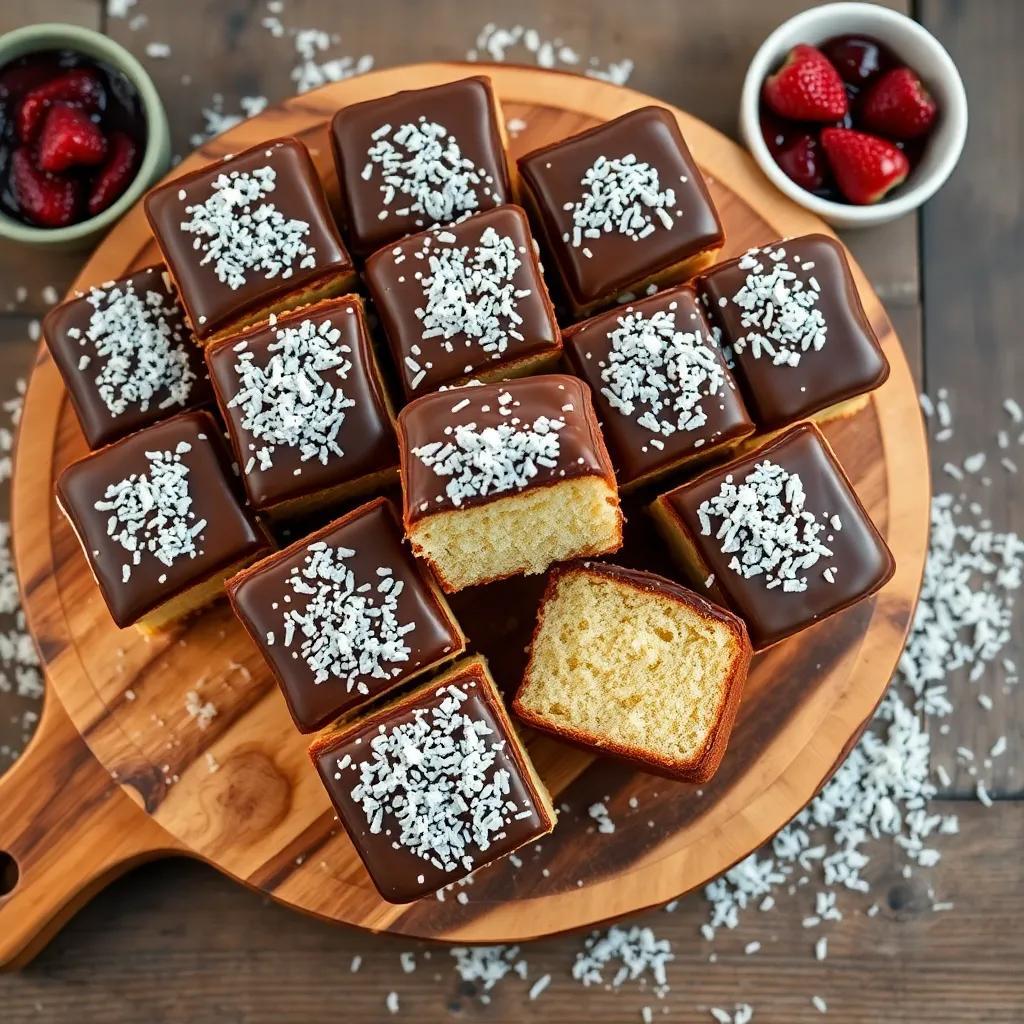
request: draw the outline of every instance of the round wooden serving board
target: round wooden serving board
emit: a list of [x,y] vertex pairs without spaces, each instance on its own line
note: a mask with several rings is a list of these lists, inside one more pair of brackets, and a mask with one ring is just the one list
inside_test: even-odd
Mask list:
[[[462,896],[396,907],[381,901],[335,818],[274,683],[224,601],[165,636],[147,640],[133,630],[117,631],[105,609],[78,545],[52,500],[54,478],[86,448],[56,369],[42,347],[25,402],[14,479],[14,545],[27,616],[51,684],[35,741],[0,785],[0,847],[19,864],[20,882],[0,903],[0,966],[26,961],[86,898],[118,873],[145,858],[170,854],[192,855],[276,899],[327,919],[411,936],[458,941],[518,941],[591,924],[666,901],[711,879],[759,846],[807,803],[857,740],[894,671],[915,604],[926,550],[929,487],[925,440],[910,373],[892,326],[861,272],[855,269],[865,307],[892,366],[892,376],[864,410],[826,432],[897,560],[896,576],[879,595],[773,649],[755,662],[726,760],[714,781],[701,792],[576,752],[545,738],[529,736],[530,751],[563,810],[557,830],[537,848],[478,872]],[[513,157],[653,101],[644,95],[590,79],[534,69],[430,64],[376,72],[297,97],[213,140],[182,163],[176,174],[265,140],[291,134],[305,140],[336,199],[326,128],[330,115],[345,104],[483,71],[491,76],[507,116],[527,125],[512,141]],[[727,256],[780,236],[827,229],[772,188],[741,149],[700,121],[675,110],[685,138],[706,174],[728,235]],[[456,611],[474,603],[492,609],[487,635],[470,629],[504,685],[512,685],[534,608],[487,595],[486,588],[455,600]],[[98,284],[158,259],[141,207],[133,209],[84,266],[76,287]],[[194,689],[219,712],[205,730],[186,712],[186,694]],[[604,799],[617,826],[613,834],[596,834],[586,808]],[[632,528],[641,545],[650,527],[634,512]]]

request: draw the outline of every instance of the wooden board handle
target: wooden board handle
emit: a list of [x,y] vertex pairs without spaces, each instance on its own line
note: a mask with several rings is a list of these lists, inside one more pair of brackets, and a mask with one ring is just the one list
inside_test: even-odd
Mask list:
[[132,865],[151,858],[181,851],[173,839],[136,805],[93,756],[58,700],[48,693],[39,727],[25,752],[0,781],[0,970],[25,965],[90,897]]

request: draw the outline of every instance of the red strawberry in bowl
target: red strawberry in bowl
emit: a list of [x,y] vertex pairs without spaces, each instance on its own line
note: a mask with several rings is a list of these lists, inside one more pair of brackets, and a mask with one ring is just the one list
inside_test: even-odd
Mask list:
[[909,171],[909,163],[904,153],[890,142],[867,133],[841,128],[826,128],[821,133],[821,142],[839,190],[849,202],[859,205],[867,205],[879,202],[894,188],[905,180]]
[[110,206],[125,190],[133,179],[137,168],[139,148],[133,139],[123,132],[113,132],[110,138],[108,158],[97,174],[88,197],[87,208],[90,216],[94,216]]
[[820,50],[805,44],[799,44],[790,51],[781,67],[765,80],[763,92],[765,103],[777,115],[795,121],[833,122],[841,119],[846,115],[848,107],[847,93],[840,75]]
[[917,74],[907,66],[888,71],[873,84],[863,100],[860,113],[862,125],[871,131],[900,139],[909,139],[921,137],[929,132],[937,114],[937,105]]
[[28,147],[21,147],[11,155],[10,176],[11,189],[22,213],[30,222],[43,227],[63,227],[73,222],[79,210],[81,197],[81,183],[75,179],[57,176],[38,169],[35,165]]
[[84,110],[62,103],[52,105],[47,113],[39,136],[37,164],[41,170],[56,173],[78,166],[92,166],[101,162],[107,154],[107,141],[99,127]]
[[101,111],[106,105],[106,94],[98,75],[91,68],[74,68],[29,91],[22,100],[18,115],[19,134],[22,142],[33,141],[51,104],[62,103],[80,107],[89,112]]

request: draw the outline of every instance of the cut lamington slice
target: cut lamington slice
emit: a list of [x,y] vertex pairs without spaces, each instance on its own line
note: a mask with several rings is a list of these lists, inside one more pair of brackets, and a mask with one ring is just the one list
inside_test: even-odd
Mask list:
[[204,362],[186,324],[185,316],[164,266],[153,266],[91,289],[52,309],[43,320],[43,335],[67,389],[89,447],[95,449],[184,410],[197,407],[213,400]]
[[340,239],[322,186],[306,147],[292,138],[266,143],[176,179],[149,192],[144,204],[149,223],[176,285],[195,337],[204,342],[287,309],[351,291],[355,278],[354,267]]
[[769,444],[659,496],[651,507],[663,533],[697,588],[743,617],[756,650],[769,646],[875,593],[894,573],[893,557],[821,433],[813,425],[804,424],[781,434]]
[[742,620],[677,584],[654,574],[601,563],[575,563],[552,571],[541,605],[526,672],[512,708],[527,724],[597,753],[616,756],[653,772],[692,783],[706,782],[716,773],[725,752],[751,659],[751,646]]
[[748,252],[709,270],[697,283],[712,323],[721,329],[721,338],[758,427],[774,429],[815,414],[819,420],[853,412],[868,401],[867,394],[888,378],[889,366],[865,313],[842,245],[832,237],[817,234],[784,240]]
[[248,498],[254,508],[278,518],[378,489],[397,478],[397,454],[393,418],[369,339],[361,300],[354,295],[326,300],[210,345],[205,352],[220,409],[228,426]]
[[565,335],[565,352],[574,372],[589,383],[621,489],[626,490],[658,478],[685,465],[692,465],[724,452],[752,433],[754,428],[713,332],[707,323],[694,289],[685,285],[606,312],[571,328]]
[[449,224],[469,215],[513,200],[504,145],[504,125],[488,78],[476,76],[425,88],[406,91],[344,107],[333,117],[331,135],[340,185],[346,235],[356,257],[366,257],[375,250],[402,237],[435,226]]
[[566,297],[577,319],[613,302],[624,291],[640,294],[652,285],[662,286],[684,281],[711,262],[724,241],[723,229],[703,179],[682,137],[674,116],[664,108],[652,106],[634,111],[525,156],[519,160],[524,198],[561,280]]
[[525,214],[518,207],[506,205],[474,216],[453,225],[419,234],[377,251],[367,262],[365,276],[408,398],[471,378],[485,380],[532,373],[556,360],[560,352],[560,334],[541,271]]
[[483,659],[478,657],[457,664],[444,674],[360,721],[337,727],[310,746],[311,757],[341,821],[382,898],[395,904],[407,903],[445,887],[553,830],[556,816],[548,794],[515,731]]
[[222,437],[212,416],[205,412],[186,412],[129,436],[68,466],[57,481],[57,501],[77,536],[112,617],[120,628],[134,624],[146,633],[158,630],[223,593],[223,580],[271,549],[271,541],[251,512],[240,504]]
[[616,551],[622,544],[622,520],[614,474],[595,416],[588,387],[576,377],[545,375],[497,384],[469,386],[418,398],[399,413],[398,424],[405,526],[415,553],[429,560],[448,592],[510,576],[543,572],[552,562]]
[[297,728],[309,733],[342,716],[350,716],[363,706],[463,652],[467,642],[427,568],[408,551],[395,508],[385,498],[377,498],[230,579],[227,587],[232,606],[275,676]]

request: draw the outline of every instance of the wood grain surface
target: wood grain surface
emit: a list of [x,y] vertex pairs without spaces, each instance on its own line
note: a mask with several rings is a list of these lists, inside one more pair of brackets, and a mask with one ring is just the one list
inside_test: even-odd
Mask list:
[[[454,977],[444,949],[327,927],[258,899],[205,867],[174,859],[141,869],[97,897],[26,970],[0,977],[0,1020],[9,1021],[290,1021],[339,1015],[366,1021],[392,1020],[383,1003],[389,989],[402,993],[402,1011],[430,1020],[635,1020],[646,1003],[675,1021],[709,1021],[707,1007],[752,1001],[757,1023],[821,1021],[809,998],[816,991],[828,999],[829,1018],[852,1022],[1020,1021],[1024,996],[1018,964],[1024,955],[1023,903],[1020,724],[1024,689],[994,694],[999,714],[978,707],[964,674],[949,681],[958,705],[955,728],[945,737],[932,722],[937,756],[964,738],[984,750],[1005,729],[1017,738],[997,770],[1005,780],[991,810],[974,802],[966,774],[941,791],[935,810],[960,814],[962,835],[943,839],[940,866],[906,881],[890,844],[870,845],[872,895],[845,898],[846,919],[832,934],[829,960],[818,964],[801,921],[814,901],[808,890],[780,901],[775,913],[746,915],[739,928],[708,947],[696,933],[707,907],[696,893],[673,915],[655,911],[629,919],[672,941],[678,958],[669,973],[674,989],[662,1005],[631,985],[619,993],[581,987],[567,978],[579,935],[523,946],[532,979],[551,972],[553,984],[536,1003],[526,999],[527,984],[513,980],[496,988],[488,1005]],[[972,105],[972,126],[963,160],[948,185],[916,216],[844,237],[888,310],[918,382],[953,386],[960,428],[952,443],[960,457],[987,438],[999,418],[998,398],[1024,389],[1014,298],[1024,286],[1024,218],[1018,193],[1024,145],[1009,98],[1020,94],[1021,6],[1014,0],[922,0],[914,12],[948,46],[964,77]],[[288,0],[282,19],[290,26],[322,26],[342,33],[331,53],[373,53],[379,67],[414,59],[462,57],[485,22],[528,24],[604,61],[630,56],[638,63],[630,84],[688,110],[733,136],[740,81],[749,56],[771,28],[806,4],[805,0],[648,0],[639,19],[632,7],[609,0],[549,4],[541,0],[459,2],[403,3],[383,0],[357,13],[333,0]],[[263,7],[248,0],[139,2],[150,23],[134,32],[125,20],[104,17],[102,0],[7,0],[0,8],[0,32],[35,19],[72,20],[104,28],[139,55],[160,84],[179,152],[184,152],[215,92],[230,112],[243,94],[287,95],[293,44],[258,30]],[[65,291],[81,258],[49,255],[27,259],[21,249],[0,248],[0,398],[31,365],[30,321],[48,307],[43,285]],[[998,526],[1020,515],[1020,482],[997,480],[993,519]],[[0,693],[0,746],[20,743],[22,702]],[[413,975],[400,974],[397,952],[415,947],[434,951]],[[171,44],[172,60],[149,59],[142,50],[154,38]],[[928,887],[955,907],[942,915],[931,912]],[[360,974],[349,974],[348,962],[356,952],[365,958]],[[758,956],[743,956],[744,945],[757,939],[765,947]],[[984,365],[973,361],[976,342],[985,345]],[[871,901],[881,901],[881,914],[862,916]],[[935,448],[936,470],[951,453]],[[720,955],[716,965],[705,962],[711,947]],[[1021,660],[1018,640],[1007,653]]]
[[[119,808],[109,821],[79,824],[95,849],[105,851],[104,835],[123,837],[132,800],[164,831],[156,850],[179,847],[286,903],[333,920],[407,935],[463,941],[518,941],[592,924],[666,900],[702,884],[757,847],[810,799],[856,739],[889,682],[915,602],[927,532],[927,456],[913,382],[891,323],[861,275],[861,299],[893,369],[889,380],[862,411],[826,428],[831,443],[896,556],[898,573],[880,594],[755,659],[729,754],[714,783],[698,791],[575,752],[538,734],[527,739],[535,762],[553,795],[581,810],[602,796],[624,826],[599,847],[591,847],[586,816],[565,812],[554,835],[517,871],[509,860],[477,873],[460,900],[427,898],[406,908],[386,904],[376,893],[308,764],[303,739],[290,729],[283,701],[261,659],[223,602],[159,638],[114,628],[72,532],[49,498],[56,475],[85,449],[75,417],[49,356],[42,349],[26,397],[14,482],[13,539],[28,620],[58,698],[47,705],[36,741],[0,790],[0,831],[22,870],[21,884],[0,906],[0,961],[22,956],[20,938],[68,900],[78,871],[89,889],[99,873],[91,858],[46,849],[54,865],[66,864],[57,888],[34,856],[41,821],[17,804],[29,778],[32,796],[44,806],[53,799],[35,780],[53,775],[47,766],[72,762],[64,745],[50,742],[60,703],[117,785],[104,805]],[[324,127],[334,111],[348,103],[460,77],[466,68],[441,63],[373,73],[294,98],[217,138],[179,165],[182,172],[281,135],[297,135],[309,146],[332,199],[338,198]],[[725,257],[777,238],[823,227],[767,186],[744,152],[704,124],[677,111],[683,133],[708,180],[728,236]],[[486,68],[507,117],[526,122],[512,147],[516,156],[649,102],[645,96],[608,84],[554,72],[496,66]],[[500,686],[514,688],[536,607],[536,581],[482,588],[462,597],[476,607],[474,645],[489,655]],[[76,279],[77,288],[111,279],[154,260],[156,249],[140,209],[135,209],[114,229]],[[189,690],[214,703],[218,715],[205,730],[185,710]],[[128,841],[120,846],[126,866],[149,852]],[[73,801],[78,777],[70,774],[58,789]],[[11,917],[19,922],[19,932],[1,927]]]

